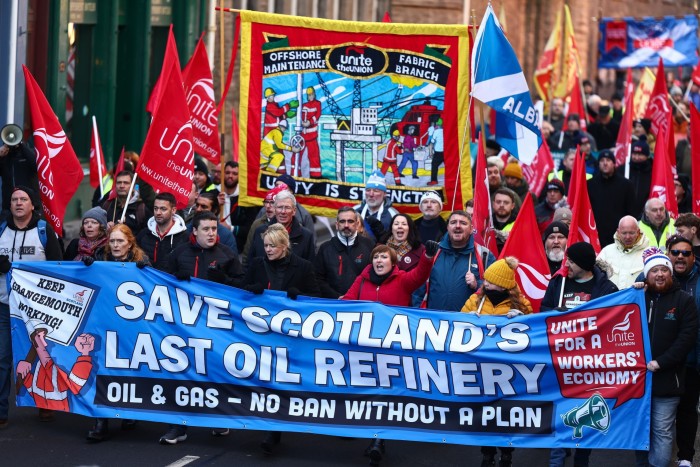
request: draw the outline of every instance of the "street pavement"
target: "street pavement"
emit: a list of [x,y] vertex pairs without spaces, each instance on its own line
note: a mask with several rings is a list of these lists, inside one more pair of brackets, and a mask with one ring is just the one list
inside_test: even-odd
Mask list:
[[[0,431],[0,466],[54,466],[157,466],[188,467],[233,465],[242,467],[265,466],[367,466],[370,460],[362,455],[368,443],[365,439],[347,439],[309,434],[289,433],[283,434],[281,443],[273,456],[264,456],[259,446],[265,434],[257,431],[231,430],[231,434],[225,437],[212,437],[208,428],[190,428],[188,441],[180,444],[163,446],[158,444],[158,439],[168,429],[164,424],[140,422],[133,431],[122,431],[118,420],[111,420],[110,439],[98,444],[87,443],[85,436],[92,423],[89,418],[67,413],[57,413],[53,422],[39,422],[37,410],[32,408],[18,408],[11,406],[9,427]],[[388,440],[382,467],[406,466],[465,467],[479,466],[482,458],[478,447]],[[590,466],[634,466],[634,455],[632,451],[602,450],[593,452]],[[549,449],[515,449],[513,465],[531,467],[548,466]],[[574,465],[572,459],[567,458],[567,467]]]

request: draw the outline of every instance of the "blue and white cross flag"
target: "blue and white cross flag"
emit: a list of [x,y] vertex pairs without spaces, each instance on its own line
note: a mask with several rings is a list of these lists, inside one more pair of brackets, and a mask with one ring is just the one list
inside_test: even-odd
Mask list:
[[531,163],[537,153],[542,141],[540,130],[537,126],[537,117],[524,74],[513,49],[503,32],[491,5],[489,3],[478,31],[472,53],[471,74],[472,96],[494,109],[497,113],[496,132],[496,140],[511,154],[525,164]]

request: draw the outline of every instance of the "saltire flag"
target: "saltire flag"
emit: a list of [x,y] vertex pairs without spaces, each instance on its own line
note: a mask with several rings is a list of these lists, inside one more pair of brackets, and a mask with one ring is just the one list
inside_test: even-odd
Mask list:
[[671,217],[676,218],[678,215],[678,207],[675,195],[675,186],[671,159],[668,153],[670,148],[668,139],[673,140],[673,135],[663,127],[661,127],[659,133],[655,146],[651,180],[650,198],[659,198],[664,204]]
[[472,54],[472,96],[491,107],[497,112],[496,139],[509,153],[524,163],[531,164],[542,142],[541,133],[536,123],[537,118],[525,77],[512,47],[503,33],[492,7],[488,5],[476,37]]
[[530,164],[522,164],[523,175],[528,183],[530,190],[533,194],[538,195],[542,190],[547,182],[548,174],[553,170],[554,166],[553,158],[548,145],[546,144],[542,144],[533,160]]
[[109,201],[113,200],[117,197],[116,178],[119,173],[124,170],[125,162],[125,149],[126,148],[122,147],[121,153],[114,171],[113,176],[113,181],[111,190],[108,197]]
[[643,118],[647,108],[648,103],[655,85],[656,77],[652,71],[646,67],[637,85],[637,89],[634,96],[634,112],[633,119],[639,119]]
[[66,207],[77,190],[83,178],[83,169],[58,119],[39,86],[25,65],[23,68],[33,131],[33,138],[40,192],[45,217],[59,236],[63,237],[63,221]]
[[556,17],[553,30],[549,37],[541,56],[534,74],[533,84],[542,100],[548,103],[555,97],[554,93],[560,78],[560,57],[562,18],[561,10],[559,10]]
[[540,312],[540,305],[546,291],[551,276],[549,271],[549,267],[537,222],[531,196],[526,196],[516,219],[504,246],[499,259],[508,256],[518,257],[519,265],[516,271],[516,280],[521,290],[530,301],[535,312]]
[[147,103],[146,110],[152,115],[154,114],[161,101],[163,93],[163,77],[162,70],[169,70],[172,64],[173,57],[176,59],[179,67],[179,58],[177,53],[177,49],[172,31],[173,27],[171,23],[169,33],[166,45],[166,51],[164,57],[164,61],[161,70],[161,74],[158,78]]
[[666,85],[666,77],[663,62],[660,58],[659,61],[654,87],[645,111],[645,118],[651,119],[651,132],[658,140],[660,130],[663,126],[664,133],[669,133],[669,122],[668,115],[672,113],[668,98],[668,91]]
[[221,155],[221,150],[218,126],[218,114],[217,105],[215,101],[214,86],[210,65],[203,39],[201,36],[190,60],[183,71],[182,77],[193,128],[193,141],[196,152],[215,164],[220,163]]
[[565,121],[568,121],[568,117],[573,114],[577,114],[580,118],[579,123],[582,131],[587,131],[587,112],[583,102],[582,91],[578,76],[574,76],[574,86],[569,96],[569,103]]
[[161,91],[160,103],[156,105],[152,122],[146,137],[136,172],[141,178],[152,186],[156,192],[169,191],[175,196],[178,208],[186,207],[191,190],[194,171],[194,156],[192,127],[181,76],[179,61],[171,26],[164,61],[164,67],[160,73]]
[[93,115],[92,120],[93,127],[92,131],[89,163],[90,173],[90,185],[94,188],[100,187],[100,197],[104,196],[104,188],[103,184],[106,171],[105,161],[95,117]]
[[[695,215],[700,215],[700,163],[691,164],[691,175],[692,197],[693,202],[692,211]],[[690,141],[700,141],[700,113],[694,104],[690,104]],[[696,161],[700,161],[700,144],[691,144],[691,160]]]
[[491,203],[488,182],[486,162],[486,158],[483,147],[485,135],[483,131],[479,133],[475,178],[474,199],[472,222],[475,242],[489,250],[497,257],[498,253],[494,228],[493,227]]
[[628,69],[627,73],[624,97],[623,112],[614,152],[615,152],[616,166],[620,166],[625,165],[626,161],[630,154],[631,141],[633,128],[634,98],[634,87],[631,69]]

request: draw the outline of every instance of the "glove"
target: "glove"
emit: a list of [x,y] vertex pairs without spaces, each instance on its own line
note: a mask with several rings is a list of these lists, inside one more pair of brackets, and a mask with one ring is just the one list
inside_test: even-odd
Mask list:
[[366,217],[366,221],[370,228],[377,241],[385,234],[385,229],[381,221],[376,218],[372,217]]
[[299,101],[297,100],[293,100],[289,102],[289,105],[291,109],[295,109],[299,107]]
[[290,119],[295,117],[296,115],[296,111],[292,110],[290,110],[286,112],[286,116]]
[[10,270],[12,265],[10,261],[9,260],[9,256],[7,255],[0,255],[0,273],[7,274]]
[[257,295],[262,294],[264,290],[264,288],[261,284],[257,283],[253,284],[245,287],[246,288],[244,289]]
[[223,270],[218,267],[209,267],[207,273],[207,279],[211,281],[223,284],[227,283],[228,277]]
[[136,264],[137,268],[142,269],[146,267],[148,263],[144,260],[140,260],[136,262]]
[[564,312],[570,310],[566,307],[562,306],[563,307],[557,307],[553,309],[560,312]]
[[294,287],[290,287],[287,292],[288,299],[289,298],[293,300],[296,300],[297,298],[301,293],[301,292],[298,288]]
[[425,250],[426,256],[430,257],[430,258],[434,257],[437,253],[439,249],[439,245],[438,242],[432,240],[428,240],[425,245]]
[[95,259],[93,257],[89,256],[85,257],[84,257],[82,261],[85,266],[91,266],[95,261]]
[[515,317],[518,316],[523,315],[523,312],[519,310],[515,309],[510,309],[510,310],[506,315],[506,317],[510,319]]
[[190,276],[189,273],[183,271],[179,271],[174,274],[175,278],[181,281],[188,281],[190,280]]

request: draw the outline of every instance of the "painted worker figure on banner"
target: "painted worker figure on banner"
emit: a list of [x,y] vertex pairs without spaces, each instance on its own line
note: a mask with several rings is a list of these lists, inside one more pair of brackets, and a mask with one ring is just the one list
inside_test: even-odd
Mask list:
[[[319,132],[319,122],[322,111],[321,103],[316,98],[316,94],[313,86],[306,89],[307,100],[302,106],[301,110],[302,126],[301,134],[305,142],[306,151],[309,167],[309,177],[317,179],[322,178],[322,174],[319,143],[318,144]],[[301,174],[301,153],[295,158],[298,164],[293,164],[293,175],[298,176]]]
[[399,186],[403,185],[400,179],[401,175],[397,165],[399,155],[403,154],[403,148],[401,143],[399,130],[394,130],[392,133],[392,138],[389,140],[381,167],[381,173],[386,175],[389,169],[391,169],[393,173],[395,185]]
[[260,160],[260,167],[265,170],[282,174],[286,174],[285,157],[284,151],[288,151],[295,154],[299,152],[300,148],[290,146],[284,142],[284,133],[288,126],[287,120],[281,120],[278,126],[270,130],[264,137],[261,143]]
[[416,126],[411,125],[406,128],[406,133],[403,138],[403,156],[400,164],[398,168],[400,176],[403,176],[403,170],[410,161],[412,172],[412,178],[417,179],[419,178],[417,174],[418,164],[414,157],[414,152],[418,146],[414,135]]
[[83,333],[77,337],[74,345],[79,354],[69,373],[56,365],[47,348],[46,336],[53,330],[45,323],[41,322],[35,325],[30,337],[31,347],[25,359],[18,362],[16,370],[17,378],[17,393],[23,385],[33,398],[36,408],[69,412],[70,408],[68,396],[69,391],[75,395],[79,394],[87,382],[93,367],[92,358],[89,354],[94,350],[95,338],[90,334]]
[[296,115],[296,109],[299,104],[299,100],[292,100],[286,104],[280,105],[275,101],[276,93],[273,88],[267,87],[264,93],[266,101],[264,123],[264,134],[267,133],[278,126],[283,119],[292,118]]

